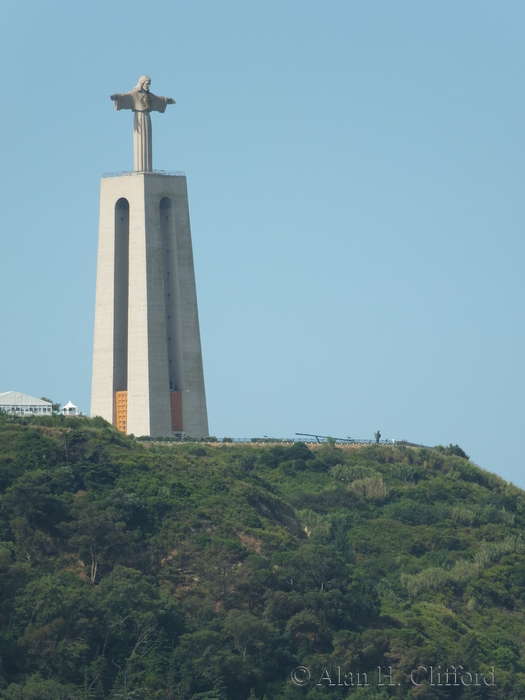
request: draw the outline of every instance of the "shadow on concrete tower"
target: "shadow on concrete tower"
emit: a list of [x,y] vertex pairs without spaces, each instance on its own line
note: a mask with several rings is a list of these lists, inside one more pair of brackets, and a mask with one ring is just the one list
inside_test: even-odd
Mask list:
[[[185,175],[170,175],[149,170],[138,171],[135,157],[135,172],[101,179],[101,191],[91,411],[92,416],[100,415],[126,434],[160,436],[184,433],[193,437],[209,436],[186,181]],[[151,155],[151,127],[146,147]]]

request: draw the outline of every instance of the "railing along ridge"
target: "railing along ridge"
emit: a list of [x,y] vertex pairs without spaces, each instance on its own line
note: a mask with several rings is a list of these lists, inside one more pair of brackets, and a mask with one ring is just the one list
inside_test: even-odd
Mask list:
[[[303,443],[312,445],[321,444],[328,444],[330,440],[322,439],[318,441],[314,439],[285,438],[193,438],[183,435],[178,435],[171,437],[160,437],[143,436],[135,438],[139,441],[148,442],[198,442],[202,443],[247,444],[284,444]],[[412,447],[432,449],[433,447],[404,440],[386,439],[380,439],[378,443],[373,439],[347,439],[337,438],[332,441],[337,445],[369,445],[376,444],[394,446],[408,446]]]

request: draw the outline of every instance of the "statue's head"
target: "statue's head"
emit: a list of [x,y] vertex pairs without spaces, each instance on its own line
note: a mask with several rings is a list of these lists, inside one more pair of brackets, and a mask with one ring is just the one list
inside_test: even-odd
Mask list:
[[149,92],[150,82],[151,84],[151,79],[148,75],[144,75],[139,79],[138,83],[134,89],[134,91],[142,91]]

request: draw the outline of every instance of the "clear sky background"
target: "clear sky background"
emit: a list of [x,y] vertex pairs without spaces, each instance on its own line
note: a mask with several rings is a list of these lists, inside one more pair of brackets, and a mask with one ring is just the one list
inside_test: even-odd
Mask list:
[[525,13],[524,0],[395,0],[221,0],[47,2],[3,0],[0,11],[2,64],[0,186],[0,391],[17,390],[64,404],[70,399],[89,414],[100,178],[103,173],[133,169],[132,114],[114,111],[109,94],[131,90],[143,72],[152,76],[152,92],[173,97],[178,104],[152,116],[154,168],[187,173],[210,428],[218,437],[293,436],[296,431],[370,439],[379,427],[383,436],[431,445],[457,443],[480,465],[524,487],[524,317]]

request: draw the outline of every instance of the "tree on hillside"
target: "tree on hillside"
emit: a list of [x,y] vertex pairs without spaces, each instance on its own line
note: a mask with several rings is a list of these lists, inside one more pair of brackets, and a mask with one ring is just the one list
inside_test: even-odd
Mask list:
[[259,649],[268,644],[274,634],[272,626],[265,620],[261,620],[250,613],[241,612],[232,609],[225,621],[224,626],[225,631],[231,635],[234,641],[234,647],[242,654],[244,661],[250,649]]
[[110,550],[120,545],[128,544],[131,538],[131,533],[127,531],[125,523],[119,519],[120,514],[114,506],[107,507],[99,501],[84,496],[76,500],[72,510],[73,522],[62,524],[62,529],[69,534],[69,545],[78,548],[81,559],[90,561],[90,580],[93,585],[96,581],[99,564],[107,557]]
[[61,404],[59,403],[55,403],[50,399],[46,397],[41,397],[41,400],[44,401],[48,402],[52,404],[52,411],[56,413],[59,412]]

